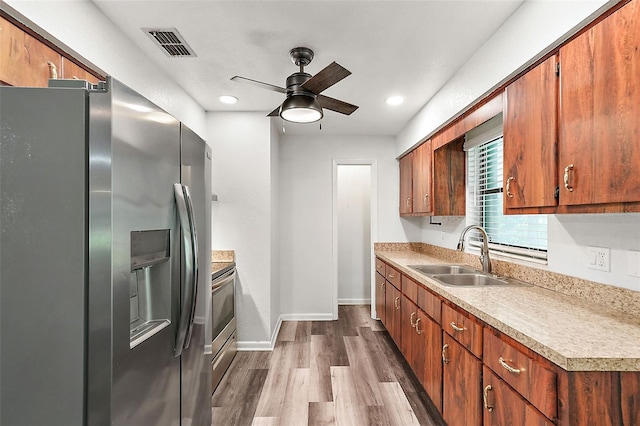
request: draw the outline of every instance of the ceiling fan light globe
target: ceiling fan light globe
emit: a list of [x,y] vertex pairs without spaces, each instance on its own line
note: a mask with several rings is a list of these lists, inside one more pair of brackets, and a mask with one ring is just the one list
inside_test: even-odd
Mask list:
[[281,118],[287,121],[297,123],[313,123],[323,118],[323,112],[321,106],[314,96],[296,94],[298,95],[292,95],[285,100],[282,105],[280,111]]

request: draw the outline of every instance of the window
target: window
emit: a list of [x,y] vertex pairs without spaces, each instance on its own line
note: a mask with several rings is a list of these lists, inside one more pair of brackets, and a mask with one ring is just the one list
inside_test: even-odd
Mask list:
[[[483,227],[489,236],[491,251],[502,255],[546,263],[547,253],[547,215],[503,215],[503,157],[502,114],[487,122],[466,134],[465,149],[467,153],[467,225],[475,224]],[[469,236],[471,245],[480,246],[482,239],[477,231]]]

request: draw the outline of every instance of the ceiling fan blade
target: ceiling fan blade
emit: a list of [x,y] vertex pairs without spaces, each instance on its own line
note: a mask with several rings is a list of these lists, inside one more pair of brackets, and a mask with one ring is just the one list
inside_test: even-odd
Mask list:
[[308,90],[316,94],[319,94],[328,88],[351,74],[351,72],[335,62],[332,63],[320,71],[303,84],[302,87],[306,90]]
[[233,81],[242,82],[252,84],[262,88],[270,90],[281,93],[286,93],[286,89],[281,87],[277,86],[251,79],[239,76],[235,76],[230,79]]
[[269,117],[275,117],[279,116],[280,107],[281,107],[280,105],[270,113],[266,116]]
[[317,99],[322,107],[342,114],[349,115],[359,108],[358,106],[354,105],[323,95],[318,95]]

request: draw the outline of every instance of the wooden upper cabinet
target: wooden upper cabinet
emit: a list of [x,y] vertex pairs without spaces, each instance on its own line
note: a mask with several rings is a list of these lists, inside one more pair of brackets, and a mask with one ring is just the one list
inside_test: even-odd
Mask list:
[[55,67],[55,75],[60,72],[62,61],[61,55],[24,31],[0,16],[0,81],[13,86],[47,87],[49,78],[53,76],[50,68]]
[[413,151],[413,162],[412,166],[413,170],[413,214],[428,214],[432,212],[432,204],[433,200],[432,191],[432,147],[431,140],[428,140]]
[[554,55],[506,87],[504,101],[504,209],[507,214],[510,208],[543,207],[557,206],[555,194],[558,183],[557,178],[557,158],[556,154],[558,125],[557,115],[558,107],[558,94],[557,55]]
[[433,188],[432,211],[434,216],[458,216],[465,215],[466,204],[465,203],[465,182],[466,176],[465,157],[465,153],[463,149],[464,141],[463,136],[444,145],[433,151]]
[[63,57],[62,60],[62,72],[59,78],[70,79],[75,79],[86,80],[92,83],[96,83],[100,80],[91,73],[86,70],[67,58]]
[[637,169],[640,164],[640,90],[640,1],[631,1],[609,16],[576,38],[560,48],[561,75],[560,80],[560,124],[559,157],[560,205],[596,204],[640,201],[640,174]]
[[400,190],[399,209],[400,215],[410,215],[413,211],[413,202],[412,200],[413,196],[412,191],[413,183],[412,185],[413,177],[413,151],[399,159],[400,179]]

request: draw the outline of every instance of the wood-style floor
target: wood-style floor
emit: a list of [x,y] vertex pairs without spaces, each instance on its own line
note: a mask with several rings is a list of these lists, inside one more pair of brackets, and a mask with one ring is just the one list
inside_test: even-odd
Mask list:
[[443,421],[381,323],[370,318],[370,307],[365,305],[339,307],[339,321],[282,322],[274,352],[239,352],[212,397],[213,425],[390,425],[444,425]]

